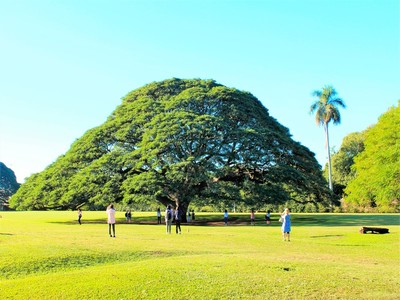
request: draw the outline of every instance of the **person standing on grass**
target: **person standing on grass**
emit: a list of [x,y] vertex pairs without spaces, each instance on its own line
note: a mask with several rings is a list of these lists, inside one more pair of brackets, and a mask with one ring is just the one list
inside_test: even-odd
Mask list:
[[82,212],[80,208],[78,208],[78,221],[81,226],[81,224]]
[[115,216],[116,211],[115,210],[113,204],[110,204],[107,208],[106,212],[108,217],[108,221],[109,233],[110,237],[115,237],[115,225],[116,221]]
[[291,222],[291,220],[289,210],[290,209],[286,208],[285,209],[282,215],[281,214],[282,224],[281,231],[282,229],[283,240],[286,241],[286,237],[289,242],[290,240]]
[[251,221],[251,225],[255,225],[255,216],[254,209],[251,209],[250,219]]
[[157,224],[161,224],[161,212],[159,207],[157,210]]
[[225,210],[224,213],[224,221],[226,227],[228,224],[228,217],[229,215],[227,210]]
[[270,223],[271,212],[272,211],[268,210],[265,217],[266,221],[266,224],[269,225]]
[[173,213],[170,205],[168,205],[166,210],[165,213],[166,232],[167,234],[171,234],[171,230],[173,215]]
[[189,209],[188,208],[187,219],[187,223],[190,223],[191,221],[191,213]]
[[179,208],[180,207],[176,207],[175,214],[176,233],[177,234],[181,234],[181,212]]
[[131,210],[127,210],[125,214],[126,219],[127,223],[131,223],[132,215]]

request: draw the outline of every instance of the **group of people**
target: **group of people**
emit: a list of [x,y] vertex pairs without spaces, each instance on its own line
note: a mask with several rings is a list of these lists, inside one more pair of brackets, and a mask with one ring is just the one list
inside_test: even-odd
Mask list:
[[[195,214],[194,210],[188,210],[187,213],[187,217],[186,219],[187,223],[191,223],[190,222],[195,220]],[[172,210],[172,214],[174,217],[172,218],[172,222],[174,222],[175,221],[176,209],[174,210],[169,204],[166,209],[165,216],[165,222],[167,219],[167,213],[168,209]],[[157,215],[157,224],[162,224],[162,214],[160,208],[158,208],[156,213]],[[180,219],[182,219],[182,216],[180,216]]]
[[[106,211],[107,215],[107,222],[109,230],[109,236],[115,238],[115,227],[116,219],[115,217],[116,211],[114,208],[113,204],[111,204],[107,207]],[[82,212],[82,211],[79,207],[78,209],[78,222],[81,226]],[[128,222],[128,210],[125,214],[125,216]],[[130,223],[130,219],[129,217],[129,221]],[[130,215],[130,210],[129,213]]]
[[[176,209],[172,209],[171,205],[168,205],[166,209],[165,214],[166,233],[171,234],[172,227],[172,223],[175,222],[176,228],[176,234],[181,234],[182,211],[178,206]],[[290,241],[291,221],[289,209],[287,207],[281,215],[279,221],[282,223],[281,228],[282,233],[283,241]],[[112,203],[106,209],[109,234],[110,237],[115,237],[115,224],[116,223],[115,214],[116,212]],[[188,210],[187,221],[195,220],[195,215],[194,210]],[[268,210],[265,216],[266,222],[269,226],[271,219],[271,212],[272,211]],[[250,215],[251,225],[255,225],[255,214],[253,208]],[[226,227],[228,224],[228,219],[229,215],[227,209],[224,212],[224,223]],[[161,225],[161,212],[159,207],[157,210],[157,223]],[[131,221],[131,211],[127,210],[125,214],[126,219],[129,224]],[[80,208],[78,208],[78,223],[81,224],[82,212]]]
[[[255,225],[255,213],[254,209],[251,209],[250,218],[250,225]],[[269,225],[271,220],[271,212],[272,211],[268,210],[265,216],[266,224]],[[224,225],[227,226],[228,224],[229,213],[226,209],[224,212]]]
[[131,210],[127,209],[129,210],[126,210],[125,215],[126,221],[127,223],[131,223],[132,217],[132,215]]
[[[182,232],[181,227],[182,217],[183,212],[178,206],[174,209],[169,205],[168,205],[165,212],[165,216],[166,232],[167,234],[171,234],[172,227],[172,223],[175,222],[175,228],[176,234],[181,234]],[[195,214],[194,210],[188,210],[187,218],[187,222],[189,223],[193,220],[195,220]],[[157,215],[158,216],[160,215],[159,220],[160,218],[161,219],[161,214],[159,210],[158,208]],[[159,223],[160,224],[161,223],[160,219]]]
[[[285,208],[284,212],[281,215],[279,221],[282,223],[281,228],[283,239],[285,241],[290,241],[291,222],[290,213],[288,208]],[[250,215],[250,223],[251,225],[255,225],[255,214],[254,209],[252,209]],[[269,225],[271,221],[271,212],[272,211],[268,210],[265,216],[266,224]],[[227,210],[225,210],[224,213],[224,225],[227,226],[228,222],[229,214]]]
[[175,221],[176,229],[176,234],[181,234],[181,222],[182,218],[181,211],[178,206],[175,210],[172,210],[172,209],[171,205],[168,205],[165,212],[165,216],[166,232],[167,234],[171,234],[172,222]]

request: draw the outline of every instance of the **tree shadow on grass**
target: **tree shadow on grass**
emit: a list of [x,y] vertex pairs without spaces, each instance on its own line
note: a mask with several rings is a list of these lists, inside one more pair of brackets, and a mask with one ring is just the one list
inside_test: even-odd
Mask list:
[[327,227],[336,226],[387,226],[391,225],[398,226],[400,225],[400,215],[391,214],[371,215],[366,214],[361,215],[359,214],[355,215],[341,214],[325,214],[317,215],[319,214],[308,215],[296,214],[292,216],[292,221],[293,225],[298,226],[329,226]]
[[310,238],[341,238],[345,236],[343,235],[320,235],[316,236],[310,236]]
[[[400,226],[400,215],[396,214],[375,214],[371,215],[367,214],[303,214],[291,214],[292,226],[324,226],[328,227],[341,226]],[[219,214],[209,214],[205,215],[198,215],[195,221],[188,223],[182,222],[182,225],[187,226],[224,226],[223,217]],[[152,216],[145,217],[133,217],[131,222],[127,223],[125,218],[117,218],[117,224],[136,225],[154,225],[158,226],[165,225],[164,220],[161,224],[157,224],[156,218]],[[229,217],[228,226],[250,226],[250,221],[249,214],[235,214]],[[271,217],[271,224],[267,225],[262,215],[256,215],[255,226],[276,227],[282,226],[278,220],[279,216],[275,215]],[[99,219],[82,219],[82,224],[106,224],[107,222],[106,218]],[[49,223],[56,223],[70,225],[78,225],[77,220],[71,220],[69,221],[53,221]]]

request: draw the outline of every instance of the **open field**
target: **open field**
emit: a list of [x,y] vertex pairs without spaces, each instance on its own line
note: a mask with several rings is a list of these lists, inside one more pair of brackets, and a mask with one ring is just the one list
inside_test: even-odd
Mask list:
[[[125,224],[122,211],[117,214],[116,238],[109,238],[105,212],[83,212],[82,226],[76,223],[76,212],[0,212],[0,299],[399,299],[400,289],[400,214],[369,215],[325,214],[292,214],[292,242],[282,242],[277,215],[273,215],[272,225],[265,226],[262,214],[257,214],[257,226],[248,226],[249,215],[231,214],[231,226],[221,226],[222,214],[196,214],[197,223],[189,226],[182,224],[182,235],[166,235],[164,225],[153,225],[155,213],[133,213],[134,224]],[[390,234],[359,234],[358,229],[362,226],[383,226],[389,228]]]

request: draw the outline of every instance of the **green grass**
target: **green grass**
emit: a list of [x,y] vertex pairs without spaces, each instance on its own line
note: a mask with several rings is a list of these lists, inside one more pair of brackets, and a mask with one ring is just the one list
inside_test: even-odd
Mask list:
[[[292,239],[291,243],[282,241],[277,215],[273,215],[271,226],[265,226],[262,214],[257,214],[257,226],[248,226],[249,214],[230,214],[230,226],[222,226],[222,214],[197,214],[195,224],[182,226],[182,235],[166,235],[164,225],[154,225],[155,213],[133,213],[134,224],[124,224],[123,212],[118,212],[117,238],[109,238],[104,212],[84,212],[82,226],[76,223],[76,212],[0,212],[0,299],[7,299],[397,299],[400,291],[400,216],[396,214],[371,215],[367,214],[292,214]],[[359,234],[358,229],[363,225],[388,227],[391,234]]]

